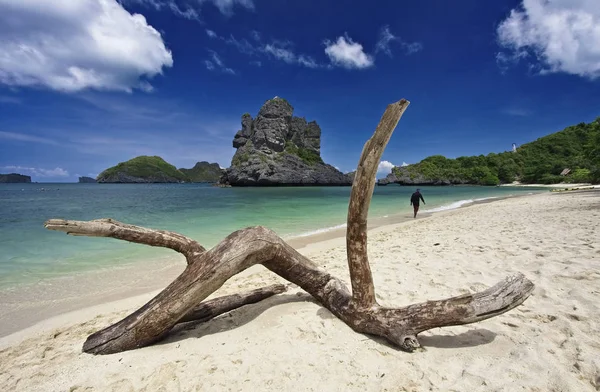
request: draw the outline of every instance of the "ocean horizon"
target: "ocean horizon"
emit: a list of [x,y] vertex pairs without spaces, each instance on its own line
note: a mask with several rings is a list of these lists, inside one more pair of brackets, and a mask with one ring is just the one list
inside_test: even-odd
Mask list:
[[[348,203],[351,187],[272,187],[220,188],[207,184],[90,184],[68,183],[21,183],[17,184],[0,184],[0,288],[10,287],[74,273],[125,265],[174,256],[174,251],[105,238],[74,237],[46,230],[43,225],[46,220],[53,218],[80,220],[112,218],[122,222],[151,228],[175,231],[195,239],[209,249],[232,232],[249,226],[264,225],[286,239],[309,236],[345,227]],[[420,207],[422,215],[457,208],[478,201],[540,192],[547,189],[526,187],[434,186],[420,186],[427,204]],[[369,219],[386,218],[408,219],[413,216],[409,198],[417,187],[389,185],[376,187],[369,211]]]

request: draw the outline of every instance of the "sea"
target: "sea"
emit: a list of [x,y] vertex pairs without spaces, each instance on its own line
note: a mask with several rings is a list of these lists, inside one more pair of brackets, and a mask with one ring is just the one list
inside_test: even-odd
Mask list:
[[[286,239],[328,232],[345,227],[350,187],[294,187],[220,188],[205,184],[115,184],[32,183],[28,184],[0,184],[0,289],[73,273],[143,262],[170,256],[173,251],[106,238],[75,237],[44,229],[44,221],[53,218],[84,220],[112,218],[122,222],[153,228],[176,231],[197,240],[207,248],[212,247],[232,232],[249,226],[262,225],[269,227]],[[456,208],[475,202],[547,191],[547,189],[526,187],[422,186],[421,191],[427,204],[420,207],[423,215]],[[369,212],[369,219],[388,218],[399,221],[413,218],[409,199],[415,187],[389,185],[376,187]]]

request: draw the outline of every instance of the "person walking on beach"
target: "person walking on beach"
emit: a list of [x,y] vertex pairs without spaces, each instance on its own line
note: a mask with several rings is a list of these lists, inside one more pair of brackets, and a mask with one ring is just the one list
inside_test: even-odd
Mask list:
[[414,209],[414,218],[416,218],[418,210],[420,205],[420,201],[423,201],[423,204],[426,204],[422,195],[420,192],[420,189],[417,189],[412,195],[410,201]]

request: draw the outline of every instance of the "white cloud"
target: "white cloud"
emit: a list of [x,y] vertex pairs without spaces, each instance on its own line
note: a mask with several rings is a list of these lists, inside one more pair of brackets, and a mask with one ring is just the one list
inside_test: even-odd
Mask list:
[[9,132],[0,131],[0,139],[23,142],[39,143],[43,144],[56,145],[60,145],[57,141],[50,139],[37,136],[19,133]]
[[261,47],[256,47],[250,43],[247,39],[244,38],[240,40],[236,39],[232,34],[229,38],[217,37],[222,40],[226,43],[235,47],[243,54],[252,55],[261,50]]
[[234,75],[236,72],[232,69],[226,66],[216,52],[210,50],[211,54],[211,60],[205,60],[205,64],[207,68],[207,69],[212,71],[216,69],[217,69],[225,73],[228,73]]
[[409,166],[409,164],[405,162],[404,162],[399,166],[404,167]]
[[282,47],[278,47],[273,44],[267,44],[264,48],[265,52],[272,55],[277,58],[287,63],[291,63],[295,62],[295,54],[290,50],[286,48]]
[[205,60],[205,65],[208,70],[213,71],[215,69],[215,65],[209,60]]
[[0,168],[4,171],[10,171],[17,172],[20,174],[24,174],[32,176],[41,177],[69,177],[69,172],[59,167],[52,169],[47,169],[30,167],[16,166],[4,166]]
[[542,73],[564,72],[593,79],[600,76],[600,1],[594,0],[524,0],[519,8],[513,9],[510,14],[499,26],[497,30],[499,43],[510,51],[510,54],[499,53],[496,58],[502,68],[531,54],[536,57]]
[[315,60],[311,57],[306,55],[296,55],[291,48],[291,45],[288,43],[282,44],[275,42],[274,43],[265,45],[261,50],[270,55],[289,64],[298,64],[310,68],[318,68],[319,66]]
[[297,63],[307,67],[310,68],[318,68],[319,64],[313,59],[309,56],[301,55],[297,57]]
[[190,7],[183,9],[180,8],[174,1],[170,1],[168,4],[169,9],[176,15],[190,20],[200,20],[199,13],[198,11]]
[[384,175],[386,175],[390,173],[392,169],[395,165],[389,161],[385,160],[380,162],[378,166],[377,174]]
[[[351,69],[364,69],[374,65],[375,55],[379,52],[384,52],[391,56],[390,42],[395,42],[403,49],[406,54],[411,54],[421,50],[422,46],[419,42],[411,43],[405,42],[399,37],[392,34],[388,26],[384,26],[380,34],[380,38],[372,55],[366,53],[361,44],[353,41],[348,35],[338,37],[336,41],[325,40],[325,52],[331,63],[327,64],[319,62],[309,55],[298,53],[294,50],[294,44],[286,40],[272,40],[268,43],[263,41],[261,33],[254,30],[250,31],[250,37],[239,39],[232,35],[228,37],[221,36],[212,30],[206,30],[207,35],[234,47],[241,53],[252,56],[268,56],[274,59],[279,60],[291,65],[299,65],[310,68],[331,68],[339,66]],[[260,65],[261,61],[252,61],[251,64]]]
[[233,14],[233,10],[234,6],[238,5],[249,10],[254,10],[254,4],[252,0],[197,0],[201,3],[207,2],[211,2],[219,9],[222,14],[229,16]]
[[[252,39],[257,42],[251,43],[247,38],[238,39],[232,35],[227,38],[220,36],[213,31],[207,30],[207,34],[212,38],[218,39],[229,45],[233,46],[241,53],[253,56],[268,56],[284,62],[288,64],[292,64],[304,66],[310,68],[315,68],[322,67],[312,57],[304,54],[296,54],[293,48],[293,44],[288,41],[284,41],[274,40],[270,43],[263,43],[260,32],[255,31],[251,31]],[[262,62],[257,60],[249,62],[253,65],[262,66]]]
[[197,0],[194,5],[190,5],[190,2],[178,0],[118,0],[124,4],[135,4],[145,6],[157,10],[161,10],[165,9],[170,11],[177,16],[192,20],[196,20],[200,21],[201,8],[207,3],[211,3],[218,8],[221,13],[227,16],[233,15],[233,10],[236,5],[238,5],[249,10],[254,10],[254,4],[252,0]]
[[182,8],[179,6],[175,0],[117,0],[121,3],[128,4],[135,4],[148,6],[158,10],[165,8],[170,10],[174,14],[183,18],[193,20],[200,20],[199,10],[197,10],[189,6]]
[[373,57],[364,52],[363,47],[360,43],[354,42],[348,35],[338,37],[337,41],[333,42],[326,40],[325,43],[326,47],[325,52],[335,66],[336,65],[351,69],[361,69],[368,68],[374,65]]
[[404,51],[408,54],[412,54],[422,50],[422,44],[417,42],[411,43],[404,42],[401,38],[396,36],[390,31],[389,26],[384,26],[380,33],[380,37],[376,45],[375,49],[375,53],[382,52],[386,53],[391,58],[392,54],[390,46],[393,41],[398,42]]
[[89,88],[104,90],[130,91],[134,88],[147,89],[147,82],[140,81],[140,76],[149,78],[162,73],[163,67],[171,67],[173,63],[171,52],[166,48],[159,32],[149,25],[142,15],[129,13],[115,0],[89,0],[53,2],[45,0],[0,0],[0,82],[12,86],[42,86],[66,92],[74,92]]

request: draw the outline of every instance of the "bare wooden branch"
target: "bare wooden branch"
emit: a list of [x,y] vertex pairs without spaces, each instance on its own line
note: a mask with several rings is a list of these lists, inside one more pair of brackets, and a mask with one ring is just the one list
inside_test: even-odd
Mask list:
[[383,151],[400,117],[408,105],[408,101],[402,100],[387,107],[373,137],[365,144],[356,174],[349,206],[347,240],[348,261],[351,275],[352,294],[341,280],[333,276],[299,253],[271,230],[258,226],[237,231],[231,234],[215,247],[206,251],[196,242],[179,234],[127,225],[110,220],[88,222],[55,220],[46,221],[46,228],[76,235],[111,237],[144,244],[168,247],[185,254],[188,261],[185,271],[160,293],[139,309],[122,320],[88,337],[82,349],[86,352],[97,354],[108,354],[142,347],[160,340],[178,323],[197,319],[204,320],[250,302],[257,301],[279,292],[280,287],[264,288],[244,295],[224,297],[201,303],[228,279],[255,264],[261,264],[283,278],[301,287],[335,315],[356,331],[384,337],[404,350],[411,351],[419,346],[417,334],[432,328],[472,323],[502,314],[523,303],[535,286],[521,274],[515,275],[482,292],[411,305],[401,308],[387,308],[379,306],[375,301],[373,282],[367,256],[367,214],[374,187],[376,170]]
[[249,291],[245,293],[228,295],[203,302],[194,308],[178,321],[181,323],[194,321],[201,322],[205,322],[220,315],[249,304],[253,304],[275,295],[285,292],[288,286],[281,284],[276,284]]
[[368,212],[376,180],[376,175],[382,154],[388,142],[402,115],[411,102],[403,99],[395,103],[388,105],[373,135],[365,144],[355,173],[348,210],[346,239],[347,243],[347,256],[350,273],[354,306],[369,307],[376,303],[374,286],[367,253],[367,222]]
[[155,230],[133,225],[125,224],[112,219],[101,219],[89,221],[77,221],[58,219],[51,219],[45,222],[45,227],[50,230],[61,231],[73,236],[109,237],[146,245],[169,248],[183,254],[186,258],[189,264],[190,258],[205,251],[205,248],[195,241],[183,235],[169,231]]

